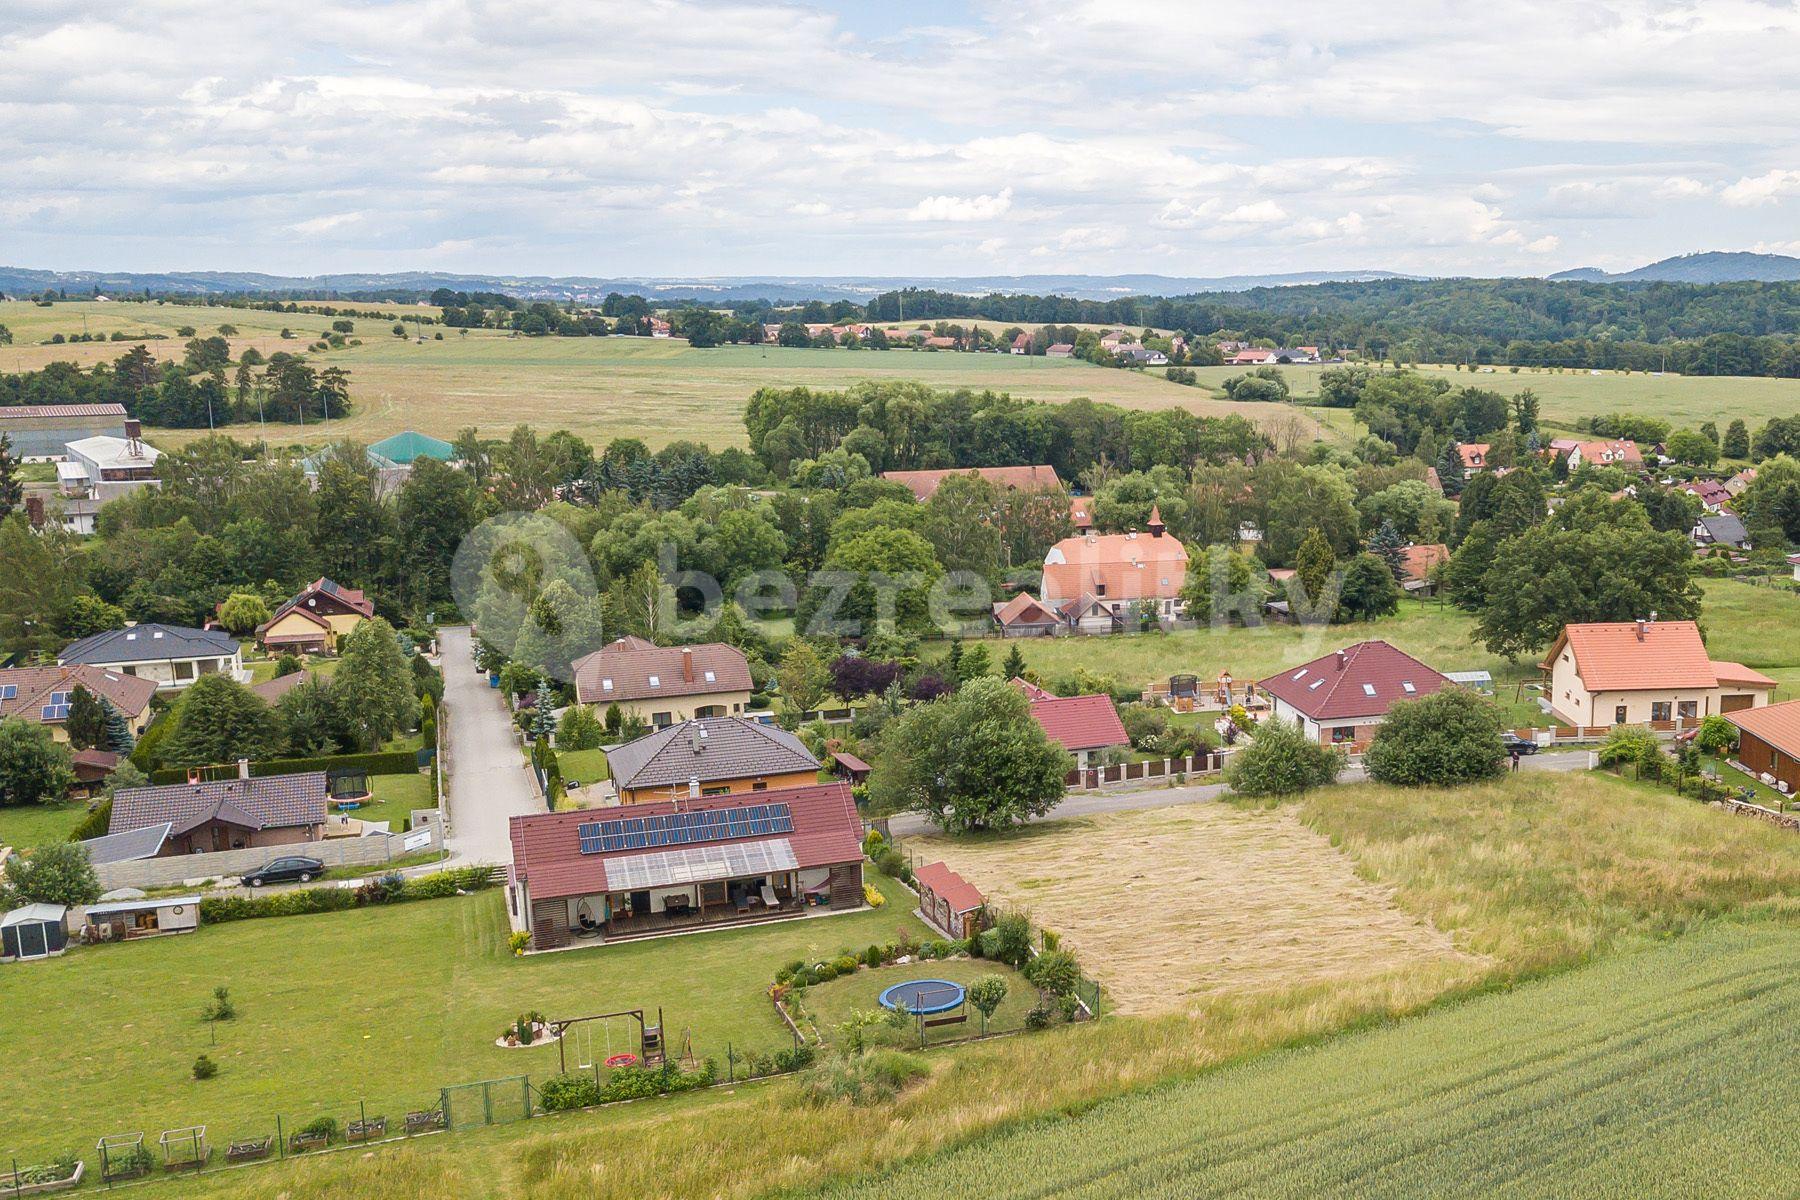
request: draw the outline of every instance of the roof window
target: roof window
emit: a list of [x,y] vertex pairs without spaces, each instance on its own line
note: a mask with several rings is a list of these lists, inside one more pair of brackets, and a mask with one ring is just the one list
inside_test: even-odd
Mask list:
[[1373,684],[1365,683],[1361,685],[1365,695],[1372,697],[1376,695],[1376,690]]
[[656,675],[650,675],[648,678],[648,686],[654,688],[660,686],[660,677]]

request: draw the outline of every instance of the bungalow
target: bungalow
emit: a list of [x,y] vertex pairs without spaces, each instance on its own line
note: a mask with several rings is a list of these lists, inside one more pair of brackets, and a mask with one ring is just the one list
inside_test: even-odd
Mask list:
[[731,795],[806,786],[817,781],[820,763],[793,733],[751,719],[727,716],[696,719],[675,724],[614,748],[607,755],[608,769],[622,803],[629,805],[690,797]]
[[257,642],[267,650],[320,654],[332,653],[364,621],[374,616],[374,606],[361,590],[345,588],[322,576],[284,603],[256,632]]
[[322,840],[329,783],[325,772],[250,777],[248,760],[240,760],[238,778],[205,782],[196,777],[184,784],[123,789],[115,794],[107,833],[111,836],[168,826],[152,857],[291,845]]
[[1012,340],[1010,351],[1011,355],[1029,355],[1031,350],[1032,338],[1030,334],[1022,332]]
[[514,816],[509,827],[512,856],[506,894],[513,929],[530,933],[537,951],[566,947],[578,939],[615,940],[686,930],[805,916],[809,908],[848,910],[863,906],[862,825],[848,784],[836,782],[759,793],[750,804],[744,796],[704,797],[640,804],[627,815],[582,811]]
[[1276,351],[1267,349],[1244,349],[1233,354],[1227,361],[1227,365],[1238,366],[1268,365],[1276,362]]
[[1118,358],[1128,365],[1144,367],[1167,365],[1169,360],[1166,354],[1159,350],[1138,346],[1123,347],[1116,353]]
[[1075,347],[1070,343],[1056,343],[1049,346],[1046,351],[1045,356],[1051,358],[1067,359],[1073,357]]
[[1064,485],[1052,466],[1035,465],[926,470],[887,471],[882,473],[882,479],[905,485],[920,503],[928,502],[946,478],[956,475],[974,475],[988,482],[1000,491],[1061,491]]
[[1095,764],[1091,761],[1107,749],[1129,748],[1129,740],[1112,698],[1102,694],[1061,697],[1049,694],[1023,680],[1014,679],[1013,683],[1025,690],[1030,700],[1030,713],[1049,738],[1075,757],[1077,767],[1084,768]]
[[1444,675],[1384,641],[1365,641],[1261,680],[1257,687],[1273,699],[1273,716],[1296,722],[1309,739],[1357,750],[1365,746],[1394,703],[1430,695],[1452,684]]
[[1744,468],[1726,480],[1723,486],[1726,492],[1734,499],[1742,494],[1756,478],[1757,472],[1755,468]]
[[1566,725],[1591,727],[1630,724],[1658,724],[1766,706],[1775,681],[1738,663],[1711,659],[1693,621],[1656,621],[1568,624],[1551,645],[1540,667],[1548,678],[1551,716]]
[[204,675],[225,674],[241,682],[247,679],[239,643],[223,630],[206,630],[155,623],[148,623],[94,634],[70,644],[58,654],[58,665],[85,665],[154,681],[163,690],[183,689]]
[[1741,519],[1732,513],[1710,513],[1699,516],[1691,532],[1691,538],[1697,547],[1720,545],[1746,551],[1751,549],[1748,533]]
[[0,670],[0,718],[14,717],[49,728],[55,741],[67,742],[66,725],[74,692],[78,687],[109,703],[122,714],[134,739],[142,734],[152,719],[151,699],[158,689],[156,681],[84,664]]
[[1800,699],[1731,713],[1725,718],[1738,728],[1740,734],[1736,759],[1755,776],[1774,780],[1777,789],[1791,796],[1800,788]]
[[1135,532],[1101,535],[1091,531],[1059,541],[1045,554],[1041,602],[1062,612],[1065,620],[1084,632],[1109,632],[1126,626],[1139,602],[1148,602],[1160,620],[1173,620],[1186,574],[1188,554],[1180,540],[1168,536],[1158,508],[1153,505],[1145,536]]
[[980,891],[941,861],[928,864],[914,871],[914,880],[920,896],[919,914],[928,922],[953,939],[966,939],[979,934],[984,926],[985,899]]
[[743,715],[749,703],[752,682],[746,658],[740,650],[723,643],[661,648],[642,638],[627,635],[574,662],[575,687],[578,702],[608,706],[617,703],[624,716],[635,716],[657,729],[694,718]]
[[1053,636],[1061,622],[1058,612],[1022,591],[1009,601],[993,604],[993,617],[1003,637]]

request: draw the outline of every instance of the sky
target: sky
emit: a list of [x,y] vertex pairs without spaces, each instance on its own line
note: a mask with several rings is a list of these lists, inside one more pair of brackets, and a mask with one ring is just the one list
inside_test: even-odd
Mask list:
[[1668,255],[1719,248],[1800,254],[1800,10],[1794,2],[1608,0],[1246,4],[1005,0],[887,4],[700,3],[695,0],[6,0],[0,7],[0,264],[70,270],[436,271],[597,276],[1124,274],[1213,275],[1377,268],[1423,274],[1534,275],[1582,265],[1624,270]]

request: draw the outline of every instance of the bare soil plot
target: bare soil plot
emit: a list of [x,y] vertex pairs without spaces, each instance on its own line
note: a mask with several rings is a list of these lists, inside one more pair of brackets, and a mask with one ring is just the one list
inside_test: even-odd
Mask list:
[[916,837],[905,844],[923,862],[941,858],[999,903],[1027,908],[1041,926],[1056,931],[1109,993],[1117,1011],[1162,1012],[1214,993],[1262,990],[1367,976],[1411,964],[1466,962],[1473,976],[1483,961],[1458,951],[1448,936],[1393,904],[1391,890],[1358,878],[1349,859],[1287,809],[1247,812],[1215,803],[1050,822],[1002,835],[977,838]]

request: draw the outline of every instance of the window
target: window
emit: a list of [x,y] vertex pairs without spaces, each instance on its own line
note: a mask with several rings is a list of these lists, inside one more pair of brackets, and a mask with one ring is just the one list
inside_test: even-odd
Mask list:
[[704,672],[704,680],[709,683],[713,683],[716,682],[716,672],[709,670]]
[[1416,687],[1412,681],[1402,681],[1401,686],[1403,690],[1406,694],[1411,695],[1416,693]]
[[665,711],[652,713],[651,719],[652,725],[658,728],[666,727],[672,723],[672,713]]
[[767,790],[768,786],[767,782],[762,780],[758,780],[752,783],[752,791],[763,791]]
[[1623,704],[1616,706],[1615,711],[1614,724],[1623,724],[1627,723],[1627,707]]
[[731,790],[729,786],[716,786],[702,788],[701,794],[705,796],[729,795]]
[[609,678],[604,678],[601,682],[603,691],[610,692],[613,690],[614,686],[613,680]]
[[650,675],[647,681],[650,688],[655,688],[660,686],[660,678],[656,675]]
[[1337,726],[1330,729],[1330,741],[1334,744],[1344,744],[1354,742],[1356,730],[1356,726]]
[[1304,677],[1308,673],[1306,668],[1302,668],[1295,673],[1291,678],[1294,681],[1298,681]]
[[1372,697],[1376,695],[1376,690],[1373,684],[1367,683],[1363,683],[1362,688],[1365,695]]
[[1677,708],[1678,716],[1684,719],[1690,719],[1698,716],[1698,701],[1688,700],[1678,702]]
[[1651,703],[1651,720],[1655,722],[1668,721],[1672,719],[1672,703],[1667,701],[1661,701]]
[[1320,678],[1313,681],[1308,688],[1309,691],[1317,690],[1325,682],[1324,678]]

